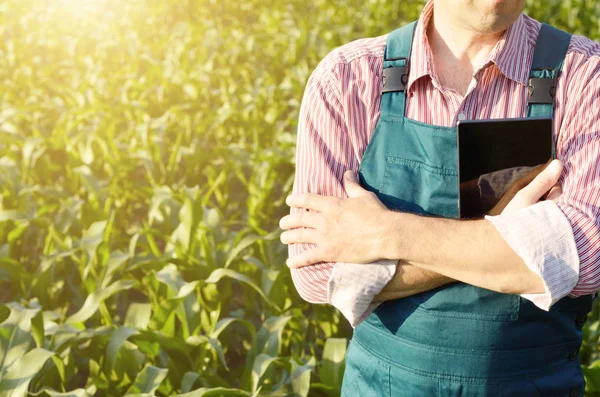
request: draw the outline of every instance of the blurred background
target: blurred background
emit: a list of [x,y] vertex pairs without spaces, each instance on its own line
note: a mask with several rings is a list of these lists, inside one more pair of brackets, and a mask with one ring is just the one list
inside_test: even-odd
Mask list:
[[[298,110],[306,81],[318,62],[332,49],[357,38],[384,34],[418,17],[423,1],[397,0],[0,0],[0,396],[338,396],[346,347],[352,331],[336,309],[304,303],[294,289],[285,261],[288,249],[279,242],[278,220],[289,210],[283,201],[292,188]],[[600,4],[587,0],[527,0],[527,11],[539,20],[600,40]],[[597,306],[585,329],[586,337],[581,356],[588,382],[588,396],[600,390],[600,325]]]

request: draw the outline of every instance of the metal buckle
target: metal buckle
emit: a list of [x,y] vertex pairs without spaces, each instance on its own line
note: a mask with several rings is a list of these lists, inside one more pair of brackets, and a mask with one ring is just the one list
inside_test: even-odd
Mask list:
[[408,80],[407,67],[403,66],[401,67],[397,67],[387,68],[383,70],[383,76],[382,93],[393,92],[402,92],[406,90]]
[[552,78],[530,78],[528,87],[529,91],[529,103],[534,104],[553,104],[556,91],[556,79]]

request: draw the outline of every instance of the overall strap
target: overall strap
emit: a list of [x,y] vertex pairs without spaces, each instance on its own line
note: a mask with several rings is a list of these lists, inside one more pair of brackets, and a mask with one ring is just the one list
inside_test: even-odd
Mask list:
[[408,80],[412,43],[417,22],[415,21],[390,33],[388,36],[384,55],[382,93],[381,117],[389,117],[403,118],[405,110],[406,87]]
[[546,24],[542,24],[537,41],[530,71],[529,86],[529,94],[528,117],[552,117],[556,87],[556,81],[559,76],[571,39],[571,35],[567,33]]

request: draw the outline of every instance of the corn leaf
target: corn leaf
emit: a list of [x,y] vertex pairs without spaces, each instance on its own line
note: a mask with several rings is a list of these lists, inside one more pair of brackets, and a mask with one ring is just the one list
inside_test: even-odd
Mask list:
[[9,368],[0,381],[0,397],[26,397],[29,384],[35,375],[39,372],[46,362],[54,353],[43,349],[37,348],[28,352]]
[[74,314],[67,319],[67,323],[83,323],[96,313],[101,303],[118,292],[130,289],[138,283],[132,280],[118,280],[106,288],[99,289],[88,296],[82,307]]
[[329,338],[325,343],[320,371],[321,378],[326,385],[341,385],[341,381],[344,373],[344,362],[346,354],[347,342],[346,338]]
[[159,368],[149,365],[144,368],[138,375],[135,380],[132,386],[128,389],[127,394],[129,395],[134,394],[138,394],[147,393],[151,395],[156,391],[162,382],[167,376],[168,370],[163,368]]

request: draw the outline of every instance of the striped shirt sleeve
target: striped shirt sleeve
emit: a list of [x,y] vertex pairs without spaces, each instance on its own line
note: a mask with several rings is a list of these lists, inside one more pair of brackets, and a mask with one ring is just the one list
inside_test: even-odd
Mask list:
[[553,201],[543,201],[511,214],[492,217],[486,216],[487,220],[491,221],[507,243],[521,258],[532,272],[540,276],[544,287],[544,293],[536,294],[521,294],[523,298],[527,299],[543,310],[549,310],[552,305],[571,292],[577,282],[579,275],[579,261],[574,239],[568,220]]
[[[317,68],[308,81],[301,107],[298,129],[296,161],[297,161],[293,193],[309,193],[347,198],[342,182],[344,172],[349,169],[357,171],[359,163],[358,155],[364,150],[359,147],[365,143],[356,137],[361,134],[349,135],[349,127],[344,120],[348,117],[340,100],[340,92],[335,83],[338,79],[329,63],[336,63],[327,61],[336,55],[331,53]],[[370,264],[359,264],[336,262],[321,263],[297,269],[291,269],[292,278],[298,292],[303,299],[312,303],[330,303],[339,309],[352,325],[356,325],[368,310],[375,295],[380,292],[394,276],[397,260],[383,260]],[[289,256],[292,257],[312,248],[312,244],[294,244],[289,246]],[[353,117],[358,117],[358,112],[355,108]],[[301,210],[291,209],[292,214]]]
[[[334,89],[331,82],[333,71],[325,58],[312,74],[308,81],[300,110],[297,138],[296,157],[296,166],[293,193],[310,193],[328,196],[347,197],[342,182],[344,172],[349,169],[356,169],[358,165],[356,154],[347,140],[348,134],[346,124],[343,119],[343,110],[338,89]],[[312,303],[328,303],[327,288],[335,263],[327,262],[291,270],[292,279],[300,296],[305,300]],[[288,256],[293,257],[315,246],[311,244],[290,244]],[[291,208],[291,214],[305,209]]]
[[577,53],[569,57],[565,68],[569,74],[565,79],[566,88],[563,92],[566,97],[558,104],[568,104],[557,109],[557,115],[562,121],[557,137],[557,156],[563,162],[564,168],[561,178],[563,193],[556,204],[552,202],[541,202],[509,216],[487,217],[497,228],[505,240],[522,259],[531,270],[542,278],[545,289],[544,294],[526,294],[522,296],[546,311],[556,302],[567,295],[573,297],[596,293],[600,288],[600,155],[600,68],[598,60]]
[[[563,193],[557,204],[568,220],[572,228],[579,259],[579,279],[571,293],[573,297],[596,293],[600,288],[600,59],[598,55],[591,56],[584,54],[586,47],[572,57],[571,68],[574,72],[564,93],[571,99],[567,103],[557,144],[557,153],[564,165],[564,172],[562,178]],[[600,45],[593,43],[589,49],[594,54],[600,53]],[[587,39],[584,43],[590,43]]]

